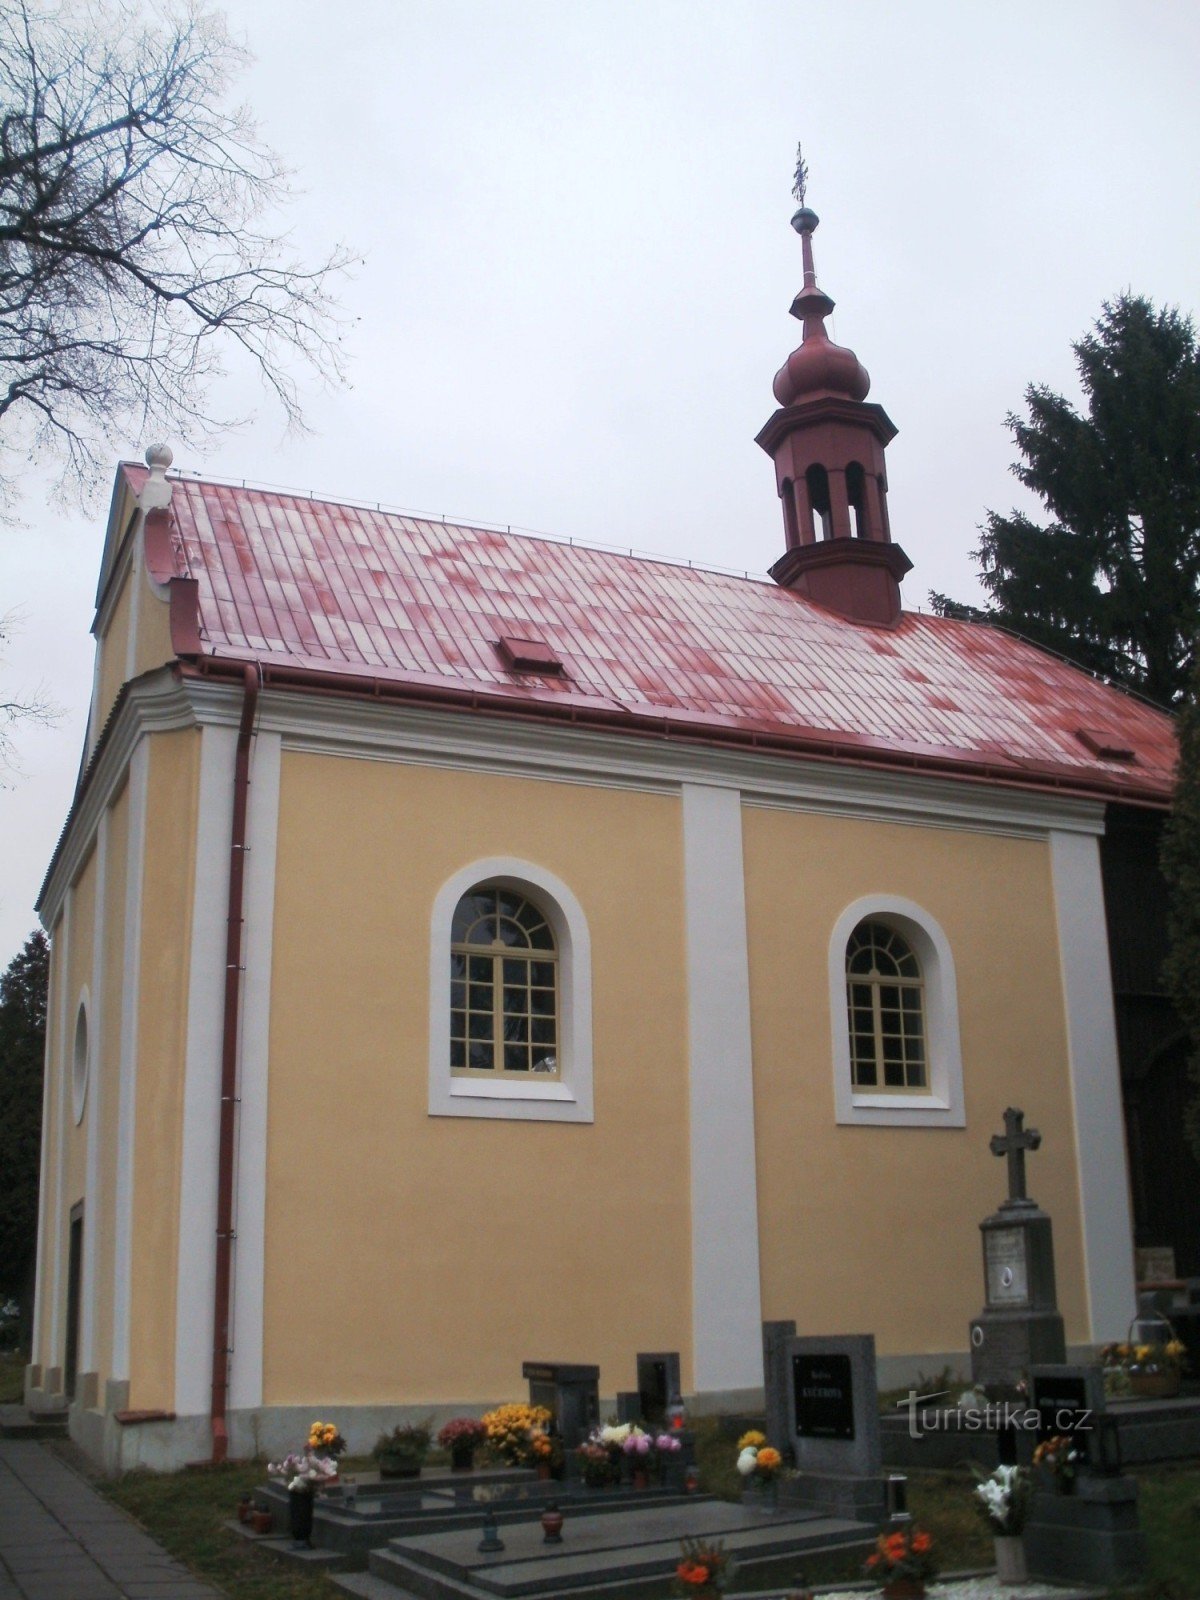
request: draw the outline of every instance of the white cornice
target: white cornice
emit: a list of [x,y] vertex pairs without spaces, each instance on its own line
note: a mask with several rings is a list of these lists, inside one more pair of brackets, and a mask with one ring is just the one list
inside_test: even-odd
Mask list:
[[37,908],[44,927],[49,931],[58,916],[66,890],[75,877],[95,837],[102,816],[123,781],[134,749],[143,734],[189,727],[199,720],[182,686],[166,667],[126,685],[119,707],[73,809]]
[[[591,785],[677,793],[683,783],[719,784],[739,789],[748,804],[1011,835],[1046,834],[1050,828],[1096,834],[1103,832],[1104,802],[960,779],[864,767],[796,756],[762,754],[460,712],[424,710],[391,703],[338,700],[268,690],[260,700],[260,726],[282,734],[284,748],[407,763],[462,768]],[[236,696],[215,713],[236,720],[241,702]],[[209,704],[217,685],[202,684]]]
[[[257,729],[282,735],[283,749],[677,795],[685,782],[737,788],[748,805],[1013,836],[1045,836],[1052,830],[1088,834],[1104,832],[1104,802],[956,778],[868,768],[799,756],[769,755],[460,712],[270,690],[260,696]],[[134,746],[143,734],[198,725],[236,726],[243,706],[241,684],[198,678],[178,679],[165,667],[129,684],[89,779],[40,903],[40,914],[49,928],[94,836],[100,817],[122,779]]]

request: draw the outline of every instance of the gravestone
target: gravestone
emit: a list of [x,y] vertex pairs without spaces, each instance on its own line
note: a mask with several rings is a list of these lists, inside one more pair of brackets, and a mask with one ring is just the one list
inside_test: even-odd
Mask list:
[[882,1520],[887,1510],[887,1490],[882,1468],[874,1335],[796,1337],[793,1322],[764,1324],[764,1372],[769,1440],[779,1445],[796,1467],[798,1475],[781,1485],[781,1497],[802,1508],[862,1520]]
[[1072,1437],[1084,1471],[1099,1463],[1097,1439],[1105,1409],[1103,1369],[1098,1365],[1047,1364],[1030,1369],[1029,1405],[1038,1413],[1037,1443],[1058,1435]]
[[1066,1353],[1063,1320],[1057,1309],[1051,1220],[1026,1193],[1025,1153],[1040,1148],[1041,1136],[1037,1130],[1023,1128],[1024,1112],[1010,1107],[1004,1112],[1005,1134],[991,1137],[991,1153],[1007,1159],[1009,1193],[996,1212],[981,1222],[986,1306],[970,1327],[973,1383],[1015,1386],[1034,1365],[1064,1364]]
[[1035,1489],[1025,1528],[1024,1542],[1030,1577],[1050,1580],[1091,1583],[1111,1587],[1135,1582],[1145,1572],[1146,1542],[1139,1523],[1136,1480],[1122,1476],[1103,1460],[1105,1401],[1101,1367],[1061,1364],[1034,1366],[1030,1372],[1030,1405],[1039,1415],[1038,1442],[1060,1434],[1071,1438],[1077,1457],[1077,1474],[1071,1494],[1058,1493],[1045,1479]]
[[524,1362],[521,1375],[529,1382],[529,1404],[547,1407],[551,1412],[565,1449],[570,1451],[576,1448],[599,1421],[598,1383],[599,1366],[561,1363]]
[[666,1422],[667,1408],[673,1397],[681,1393],[680,1359],[678,1351],[638,1353],[636,1360],[637,1384],[642,1416],[647,1422],[662,1424]]
[[668,1423],[667,1410],[673,1398],[678,1397],[681,1388],[679,1352],[638,1353],[636,1358],[637,1388],[632,1391],[618,1391],[616,1398],[617,1422],[642,1422],[665,1428]]

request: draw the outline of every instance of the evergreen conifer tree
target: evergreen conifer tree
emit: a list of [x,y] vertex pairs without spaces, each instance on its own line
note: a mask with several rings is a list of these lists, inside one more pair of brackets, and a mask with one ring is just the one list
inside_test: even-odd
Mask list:
[[1192,321],[1173,308],[1158,310],[1145,298],[1125,295],[1105,305],[1094,329],[1073,346],[1087,406],[1085,417],[1045,386],[1031,385],[1026,392],[1027,418],[1011,414],[1007,420],[1022,459],[1012,467],[1019,480],[1041,497],[1052,520],[1041,526],[1024,513],[988,514],[976,555],[990,604],[981,610],[935,594],[930,599],[940,614],[996,622],[1056,651],[1110,681],[1131,687],[1167,709],[1179,703],[1188,683],[1200,621],[1200,357]]
[[49,949],[44,933],[34,932],[0,978],[0,1127],[3,1131],[3,1182],[0,1186],[0,1300],[16,1299],[21,1307],[21,1322],[26,1344],[31,1315],[35,1258]]
[[1168,991],[1193,1044],[1188,1069],[1193,1088],[1187,1112],[1186,1135],[1193,1153],[1200,1161],[1200,667],[1199,663],[1177,720],[1179,743],[1179,763],[1173,811],[1164,831],[1161,864],[1170,892],[1168,932],[1171,947],[1164,970]]

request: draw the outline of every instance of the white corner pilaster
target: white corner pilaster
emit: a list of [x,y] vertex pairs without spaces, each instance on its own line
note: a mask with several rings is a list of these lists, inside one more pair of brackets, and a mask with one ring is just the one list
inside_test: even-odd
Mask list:
[[129,1379],[130,1317],[132,1258],[133,1198],[142,913],[149,755],[149,739],[140,737],[129,759],[126,863],[120,1043],[120,1057],[117,1075],[117,1144],[113,1216],[112,1377],[119,1380]]
[[762,1384],[761,1307],[749,981],[740,790],[687,783],[682,788],[689,1027],[694,1386],[697,1393],[755,1388]]
[[[52,1271],[49,1255],[54,1232],[51,1216],[49,1177],[51,1169],[51,1138],[54,1077],[56,1062],[53,1051],[57,1038],[57,1030],[48,1014],[43,1059],[42,1128],[47,1131],[41,1140],[39,1171],[37,1233],[35,1249],[35,1286],[32,1331],[32,1362],[42,1363],[41,1343],[45,1286]],[[62,954],[65,943],[66,923],[64,914],[51,936],[49,990],[55,1000],[56,1010],[60,1006],[59,993],[64,983]]]
[[1096,1343],[1124,1338],[1135,1307],[1134,1261],[1124,1123],[1099,845],[1095,836],[1055,831],[1049,836],[1067,1031],[1091,1338]]
[[64,1238],[67,1120],[70,1114],[71,1099],[68,1078],[74,1033],[68,1023],[75,1013],[70,988],[70,963],[72,916],[74,892],[67,890],[61,923],[62,937],[62,960],[59,969],[58,1012],[56,1030],[56,1059],[53,1064],[56,1088],[54,1212],[49,1234],[49,1244],[52,1255],[52,1282],[50,1344],[53,1364],[65,1365],[65,1348],[60,1338],[65,1319],[65,1308],[61,1304],[64,1282]]
[[239,1064],[239,1107],[237,1139],[237,1186],[234,1209],[232,1357],[230,1380],[230,1406],[238,1410],[262,1405],[265,1249],[270,1013],[274,904],[282,742],[279,734],[259,734],[254,744],[249,796],[244,937],[244,967]]
[[206,1414],[210,1402],[222,1036],[230,839],[237,730],[209,725],[202,727],[189,970],[179,1205],[179,1233],[176,1300],[175,1410],[182,1415]]
[[105,1077],[109,1069],[103,1046],[103,992],[105,965],[106,900],[109,812],[104,810],[97,831],[90,1007],[88,1021],[89,1060],[86,1108],[86,1148],[79,1356],[80,1371],[90,1371],[94,1369],[95,1339],[96,1252],[99,1220],[99,1160]]

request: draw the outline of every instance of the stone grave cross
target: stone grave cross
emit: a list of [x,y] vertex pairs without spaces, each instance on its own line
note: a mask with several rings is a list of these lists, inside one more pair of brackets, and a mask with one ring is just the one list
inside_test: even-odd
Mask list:
[[1024,1112],[1009,1106],[1004,1112],[1005,1134],[992,1136],[990,1143],[991,1153],[996,1156],[1006,1156],[1009,1194],[1001,1208],[1032,1206],[1036,1203],[1029,1199],[1026,1188],[1025,1161],[1025,1150],[1036,1151],[1041,1145],[1041,1134],[1035,1129],[1023,1129]]

